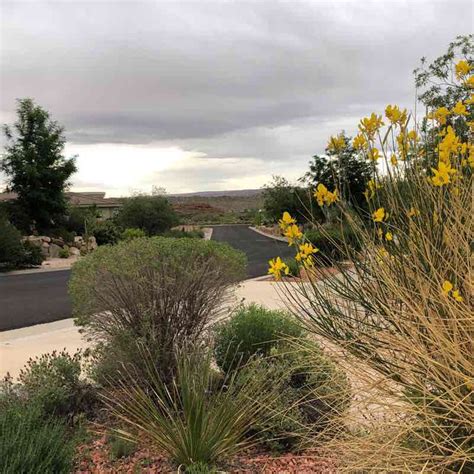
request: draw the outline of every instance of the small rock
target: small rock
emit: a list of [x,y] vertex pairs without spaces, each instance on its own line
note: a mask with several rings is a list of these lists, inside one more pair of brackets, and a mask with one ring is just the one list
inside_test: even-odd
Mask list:
[[39,237],[45,242],[49,243],[51,242],[51,238],[47,236],[43,236]]

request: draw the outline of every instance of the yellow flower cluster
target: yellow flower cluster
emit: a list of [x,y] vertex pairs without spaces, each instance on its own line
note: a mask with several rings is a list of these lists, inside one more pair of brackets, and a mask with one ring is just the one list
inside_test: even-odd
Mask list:
[[372,213],[372,217],[375,223],[376,222],[382,222],[388,218],[388,213],[386,213],[384,208],[382,206]]
[[407,110],[405,109],[401,110],[397,105],[391,106],[393,105],[387,105],[385,112],[386,116],[392,124],[397,124],[401,127],[405,126],[407,119]]
[[289,274],[289,267],[282,261],[280,257],[275,258],[277,259],[271,259],[269,262],[269,266],[268,274],[269,274],[273,275],[276,280],[280,280],[282,278],[282,274],[287,275]]
[[455,65],[455,69],[456,77],[461,80],[464,76],[468,75],[471,69],[471,67],[467,61],[463,60],[461,60]]
[[301,239],[303,235],[299,228],[297,224],[290,224],[286,229],[283,235],[288,238],[288,242],[290,246],[296,243],[296,241],[300,240]]
[[283,214],[282,219],[279,220],[279,225],[281,230],[284,231],[288,228],[287,227],[293,224],[296,224],[296,221],[286,210]]
[[365,118],[361,119],[359,126],[359,130],[366,135],[369,140],[374,140],[375,136],[377,132],[384,124],[381,116],[372,113],[370,117]]
[[296,261],[302,262],[305,267],[310,267],[314,264],[312,255],[318,252],[320,250],[316,248],[310,243],[304,243],[299,245],[299,250],[295,257]]
[[449,280],[445,280],[442,285],[442,294],[447,297],[447,296],[451,295],[456,301],[461,302],[463,301],[463,297],[460,295],[459,290],[455,289],[453,285]]
[[364,195],[367,201],[368,201],[374,197],[375,195],[376,190],[381,188],[381,185],[377,184],[372,178],[367,184],[367,188],[364,192]]
[[325,204],[329,206],[339,200],[338,193],[336,189],[331,193],[324,184],[320,183],[317,187],[314,193],[314,197],[315,197],[319,206],[323,206]]
[[431,178],[431,182],[434,186],[438,186],[440,187],[447,184],[451,183],[450,175],[455,175],[457,171],[451,167],[450,163],[447,164],[442,161],[438,161],[438,168],[432,168],[433,175]]
[[328,151],[338,153],[342,151],[346,147],[346,143],[344,137],[342,133],[337,136],[331,136],[327,145],[327,149]]
[[368,143],[365,137],[362,133],[358,133],[355,137],[353,141],[353,146],[356,150],[361,151],[365,151],[368,147]]

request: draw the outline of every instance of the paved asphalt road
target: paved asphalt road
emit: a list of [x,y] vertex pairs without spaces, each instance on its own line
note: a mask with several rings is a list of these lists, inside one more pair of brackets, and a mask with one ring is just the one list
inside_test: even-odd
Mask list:
[[276,256],[280,256],[286,258],[294,256],[294,250],[287,245],[287,243],[263,236],[251,230],[245,225],[228,225],[224,226],[216,226],[213,231],[212,240],[221,241],[226,242],[237,249],[242,251],[247,255],[248,261],[247,273],[249,278],[257,277],[267,274],[268,268],[268,261]]
[[[0,275],[0,331],[30,326],[35,324],[44,323],[71,317],[71,306],[67,291],[67,285],[70,274],[70,270],[39,272],[26,274]],[[287,257],[291,256],[293,252],[286,243],[262,236],[243,225],[230,225],[228,226],[218,226],[214,228],[212,239],[218,241],[224,241],[236,248],[245,252],[248,259],[248,278],[266,275],[268,266],[268,260],[276,256]]]

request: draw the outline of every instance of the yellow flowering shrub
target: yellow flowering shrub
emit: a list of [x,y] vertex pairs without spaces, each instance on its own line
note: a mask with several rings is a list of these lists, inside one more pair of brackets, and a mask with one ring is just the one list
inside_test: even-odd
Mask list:
[[[297,291],[291,286],[286,286],[291,301],[296,302],[295,312],[308,329],[329,342],[360,389],[353,402],[350,419],[346,413],[340,421],[341,434],[327,443],[327,450],[338,453],[341,467],[353,472],[474,472],[474,348],[473,241],[474,207],[473,178],[474,148],[471,134],[465,133],[467,123],[472,120],[474,102],[469,98],[431,110],[419,124],[408,118],[408,112],[390,104],[385,110],[386,124],[376,112],[359,122],[359,133],[352,143],[362,158],[373,160],[374,175],[367,185],[365,195],[369,208],[365,217],[356,215],[343,200],[328,198],[329,190],[321,182],[314,194],[317,204],[324,207],[334,205],[363,243],[361,251],[354,253],[347,249],[347,258],[353,263],[349,269],[340,265],[338,277],[315,281],[311,272]],[[298,237],[293,239],[298,261],[310,258],[310,265],[319,267],[322,252],[316,252],[299,229]],[[453,62],[459,89],[474,86],[472,61]],[[298,225],[286,218],[289,227]]]

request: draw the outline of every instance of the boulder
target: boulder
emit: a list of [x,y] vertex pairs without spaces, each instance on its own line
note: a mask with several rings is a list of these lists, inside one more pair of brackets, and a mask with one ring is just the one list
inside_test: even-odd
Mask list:
[[61,251],[62,247],[53,243],[49,244],[49,256],[52,258],[58,258],[59,256],[59,252]]
[[75,236],[74,239],[74,243],[82,243],[83,241],[83,237],[81,236]]
[[51,242],[51,238],[47,236],[40,236],[39,238],[45,242],[49,243]]
[[42,238],[41,237],[33,236],[28,236],[27,239],[28,242],[32,245],[40,247],[46,242],[43,242]]
[[80,250],[78,248],[74,247],[70,247],[69,251],[71,256],[80,256],[81,254]]
[[52,238],[51,241],[52,243],[61,247],[64,247],[65,245],[64,240],[61,238]]
[[[41,247],[41,252],[44,257],[49,257],[49,250],[50,244],[46,242],[41,241],[41,244],[39,245],[37,245]],[[35,243],[34,245],[36,245]]]

